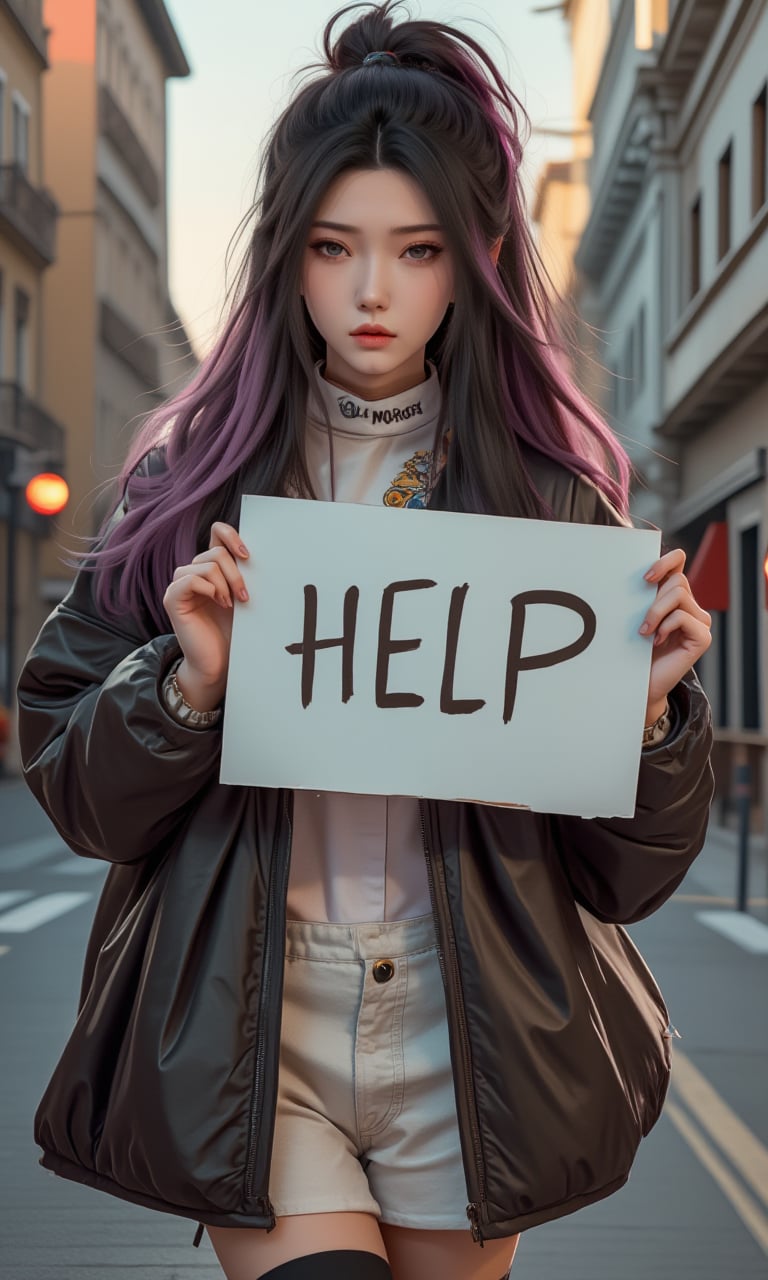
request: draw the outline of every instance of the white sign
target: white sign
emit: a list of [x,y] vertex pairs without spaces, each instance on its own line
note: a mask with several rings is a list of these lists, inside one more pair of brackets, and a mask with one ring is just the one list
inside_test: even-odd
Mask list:
[[246,495],[239,529],[251,556],[241,567],[251,600],[235,604],[220,781],[233,784],[483,801],[580,816],[633,816],[652,644],[637,632],[656,590],[642,576],[660,553],[660,533],[655,531]]

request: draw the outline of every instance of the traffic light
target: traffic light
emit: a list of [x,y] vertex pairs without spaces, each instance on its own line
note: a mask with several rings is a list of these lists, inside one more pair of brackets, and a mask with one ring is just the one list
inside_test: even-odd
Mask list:
[[17,445],[11,454],[11,470],[5,477],[5,487],[19,495],[20,508],[16,510],[16,520],[28,524],[23,515],[25,505],[28,513],[27,520],[38,518],[37,529],[38,536],[47,536],[48,521],[59,514],[65,507],[69,498],[69,489],[61,470],[61,459],[59,453],[45,449],[33,450]]
[[56,472],[45,471],[38,472],[30,478],[25,487],[25,499],[30,508],[40,515],[51,516],[59,514],[63,509],[69,498],[69,488],[64,477]]

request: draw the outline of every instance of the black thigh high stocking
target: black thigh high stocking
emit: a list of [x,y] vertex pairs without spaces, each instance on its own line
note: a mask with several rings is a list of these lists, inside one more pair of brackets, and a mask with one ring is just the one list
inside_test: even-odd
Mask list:
[[[378,1255],[369,1252],[353,1250],[331,1250],[295,1258],[265,1273],[260,1280],[392,1280],[392,1274],[388,1263]],[[499,1280],[510,1280],[511,1270],[507,1270]]]
[[295,1258],[263,1274],[262,1280],[392,1280],[392,1274],[387,1261],[375,1253],[353,1250],[330,1250]]

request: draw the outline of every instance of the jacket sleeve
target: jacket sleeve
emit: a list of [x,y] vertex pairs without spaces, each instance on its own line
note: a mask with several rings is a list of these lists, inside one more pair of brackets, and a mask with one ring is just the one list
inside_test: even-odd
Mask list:
[[23,666],[18,688],[19,736],[24,777],[65,842],[78,854],[117,863],[134,861],[158,850],[175,834],[199,791],[217,780],[221,735],[218,726],[204,730],[187,728],[169,716],[160,699],[160,685],[170,665],[181,653],[175,634],[151,636],[130,624],[124,628],[100,615],[94,596],[94,576],[86,567],[79,572],[70,593],[45,622]]
[[[666,740],[654,748],[642,750],[634,817],[589,819],[560,815],[552,816],[556,845],[576,900],[602,922],[631,923],[652,914],[672,895],[703,846],[715,784],[710,761],[712,730],[709,703],[694,672],[690,670],[668,695],[673,712],[673,727]],[[586,523],[626,523],[589,481],[579,479],[573,485],[570,519]]]

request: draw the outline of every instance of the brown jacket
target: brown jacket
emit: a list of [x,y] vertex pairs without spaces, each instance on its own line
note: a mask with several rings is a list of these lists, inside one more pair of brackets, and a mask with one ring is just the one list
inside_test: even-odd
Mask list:
[[[219,731],[189,729],[169,718],[158,696],[159,684],[180,650],[174,634],[154,635],[145,623],[106,621],[94,604],[91,574],[81,571],[69,595],[45,623],[26,663],[19,686],[20,734],[26,780],[73,851],[111,863],[88,942],[77,1022],[34,1117],[45,1168],[134,1202],[213,1225],[269,1227],[275,1224],[269,1189],[279,1047],[286,892],[291,842],[292,791],[219,785]],[[650,915],[672,894],[703,844],[712,792],[710,708],[693,672],[670,695],[676,721],[668,740],[643,753],[633,819],[583,819],[449,801],[422,800],[424,844],[440,948],[471,1228],[475,1239],[502,1237],[575,1211],[618,1190],[627,1179],[640,1140],[658,1119],[669,1082],[669,1018],[661,993],[622,925]],[[538,489],[562,521],[617,523],[620,517],[592,484],[536,454],[529,460]]]

